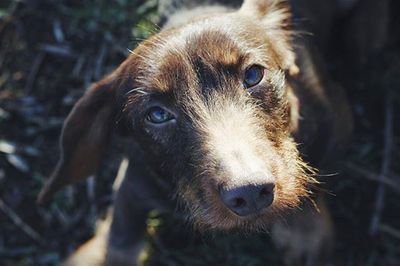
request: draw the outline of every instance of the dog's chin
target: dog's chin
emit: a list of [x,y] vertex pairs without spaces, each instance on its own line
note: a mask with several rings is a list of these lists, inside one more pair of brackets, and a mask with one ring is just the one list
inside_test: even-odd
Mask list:
[[[204,233],[207,232],[225,232],[227,233],[232,232],[236,232],[248,234],[252,233],[261,232],[266,232],[271,225],[276,220],[276,216],[266,213],[261,213],[244,217],[240,217],[233,214],[229,217],[226,217],[222,223],[212,223],[208,220],[201,219],[197,219],[193,220],[194,228],[199,231]],[[211,220],[216,220],[215,218]]]
[[231,231],[238,231],[246,233],[265,231],[278,220],[284,218],[300,205],[305,200],[310,198],[310,193],[309,186],[317,183],[314,178],[315,174],[315,170],[302,161],[298,155],[297,151],[293,147],[291,154],[292,158],[282,157],[288,160],[278,160],[274,166],[275,171],[273,173],[276,178],[274,194],[274,198],[272,204],[256,213],[245,216],[241,216],[237,215],[233,212],[223,203],[214,183],[209,182],[210,178],[204,178],[199,180],[207,180],[207,182],[194,182],[190,183],[182,182],[179,187],[179,192],[178,197],[185,207],[188,213],[189,221],[193,224],[194,228],[201,232],[215,230],[228,232]]

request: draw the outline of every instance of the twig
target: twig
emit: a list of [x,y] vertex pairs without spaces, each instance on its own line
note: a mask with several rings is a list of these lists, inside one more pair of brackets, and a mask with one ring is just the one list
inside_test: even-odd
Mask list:
[[388,225],[382,224],[379,226],[379,230],[382,232],[384,232],[396,238],[400,239],[400,230],[398,229],[396,229]]
[[14,14],[16,11],[20,2],[21,1],[12,1],[9,6],[7,11],[6,12],[7,16],[6,14],[5,18],[3,18],[3,22],[1,23],[0,24],[0,35],[2,32],[5,28],[8,23],[12,22],[12,21],[14,18]]
[[[383,140],[384,144],[383,161],[379,178],[381,180],[388,175],[390,169],[391,159],[391,153],[393,141],[393,111],[391,99],[389,90],[387,91],[385,97],[385,120]],[[381,216],[383,210],[385,198],[385,187],[381,181],[377,190],[374,208],[370,224],[369,232],[370,236],[375,236],[378,230],[380,224]]]
[[58,45],[47,43],[43,43],[39,45],[39,49],[44,52],[54,55],[69,58],[76,58],[77,56],[73,50],[69,47],[64,45]]
[[101,46],[95,65],[95,69],[94,74],[95,78],[98,79],[100,78],[102,74],[102,70],[105,57],[108,49],[107,48],[107,43],[108,42],[104,41]]
[[126,48],[126,46],[119,43],[118,42],[116,38],[109,32],[106,32],[105,35],[105,40],[110,44],[112,44],[111,47],[112,50],[118,52],[121,56],[125,57],[129,56],[130,53],[129,52]]
[[386,186],[394,190],[395,192],[400,193],[400,183],[396,182],[392,177],[394,177],[392,175],[388,176],[384,175],[380,175],[369,170],[367,170],[353,163],[347,163],[346,166],[347,169],[358,174],[360,176],[369,180],[374,181],[381,183],[382,183]]
[[86,59],[84,55],[80,55],[77,60],[73,69],[72,74],[74,77],[78,77],[80,74],[82,70],[82,68],[84,64]]
[[54,215],[63,227],[64,228],[68,227],[71,223],[71,218],[67,213],[62,210],[56,205],[52,208],[54,208],[52,211]]
[[121,162],[118,170],[117,175],[112,186],[113,190],[114,195],[118,190],[120,187],[125,176],[129,165],[129,161],[127,158],[123,158],[122,162]]
[[[94,202],[95,198],[95,192],[96,182],[95,175],[94,177],[93,175],[88,178],[87,177],[86,185],[87,183],[86,189],[87,197],[89,202],[92,203]],[[95,217],[97,212],[97,209],[95,204],[90,204],[89,215],[91,217]]]
[[27,224],[9,207],[0,197],[0,209],[13,221],[15,225],[28,235],[31,238],[38,243],[42,245],[44,242],[40,235]]
[[83,77],[83,83],[85,88],[88,88],[92,81],[93,75],[93,61],[89,59],[84,76]]
[[61,23],[60,19],[55,19],[53,22],[52,27],[53,25],[53,34],[57,42],[62,43],[65,41],[65,36],[62,30]]
[[31,68],[31,70],[29,73],[29,75],[25,86],[25,90],[26,94],[30,94],[32,90],[34,82],[35,82],[38,72],[43,61],[45,54],[44,52],[40,52],[36,57]]
[[36,252],[36,248],[32,247],[27,247],[15,248],[15,247],[11,249],[0,249],[0,257],[6,258],[5,257],[11,258],[25,256],[31,255]]

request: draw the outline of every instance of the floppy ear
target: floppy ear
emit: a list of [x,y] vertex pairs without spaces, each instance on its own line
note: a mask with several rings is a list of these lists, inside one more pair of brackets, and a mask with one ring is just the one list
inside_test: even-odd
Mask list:
[[64,123],[60,141],[61,151],[61,155],[58,163],[51,176],[42,189],[37,199],[38,204],[43,204],[50,200],[54,193],[64,186],[92,175],[96,170],[103,154],[108,145],[110,137],[115,125],[116,105],[116,99],[117,75],[114,71],[114,73],[93,85],[88,90],[75,105],[71,112]]
[[255,18],[263,24],[267,35],[269,36],[270,43],[274,48],[282,63],[281,67],[293,76],[298,74],[299,70],[295,62],[295,55],[293,51],[292,42],[293,32],[291,29],[291,17],[290,6],[287,0],[245,0],[242,5],[239,11],[241,14]]

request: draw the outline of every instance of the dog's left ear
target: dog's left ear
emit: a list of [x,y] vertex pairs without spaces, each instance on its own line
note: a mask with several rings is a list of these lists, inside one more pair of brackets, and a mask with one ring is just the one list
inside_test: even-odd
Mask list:
[[281,63],[281,68],[286,71],[291,75],[298,75],[299,70],[295,62],[295,54],[293,51],[292,42],[293,32],[291,28],[291,17],[290,6],[287,0],[245,0],[240,8],[239,13],[249,16],[253,19],[255,19],[264,25],[266,34],[268,35],[270,43],[274,48]]
[[64,123],[60,141],[61,155],[58,163],[51,176],[42,189],[37,200],[38,204],[43,204],[49,201],[53,194],[58,190],[68,184],[78,181],[91,175],[96,171],[102,156],[108,145],[112,133],[115,127],[116,105],[116,92],[120,82],[117,68],[114,73],[106,77],[100,81],[91,86],[75,105]]

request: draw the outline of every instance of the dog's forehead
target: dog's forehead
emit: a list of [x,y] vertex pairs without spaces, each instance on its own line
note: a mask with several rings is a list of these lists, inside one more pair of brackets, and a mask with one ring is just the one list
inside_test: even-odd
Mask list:
[[237,64],[240,60],[250,56],[252,53],[260,55],[263,46],[266,42],[265,35],[256,24],[239,16],[231,15],[213,16],[195,21],[177,30],[174,37],[169,39],[170,45],[181,49],[178,52],[184,51],[191,60],[199,58],[206,63],[216,65],[228,65]]
[[256,58],[260,60],[268,61],[268,53],[265,52],[265,41],[262,35],[256,38],[252,35],[257,33],[257,29],[251,28],[247,23],[239,23],[229,16],[220,18],[216,17],[204,19],[191,23],[180,28],[165,31],[155,36],[148,42],[151,46],[146,52],[146,58],[143,68],[146,73],[144,76],[148,78],[146,81],[149,87],[165,92],[166,91],[184,88],[193,88],[200,83],[213,82],[217,75],[229,74],[233,78],[237,76],[247,62],[249,63]]

